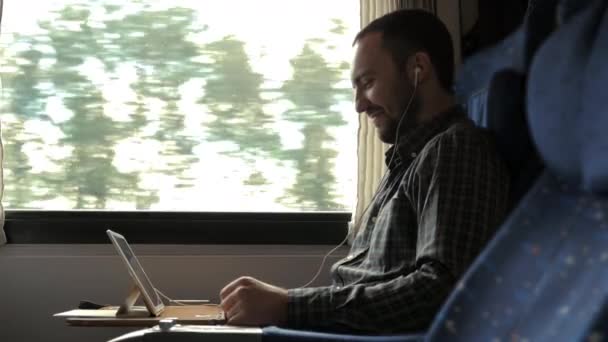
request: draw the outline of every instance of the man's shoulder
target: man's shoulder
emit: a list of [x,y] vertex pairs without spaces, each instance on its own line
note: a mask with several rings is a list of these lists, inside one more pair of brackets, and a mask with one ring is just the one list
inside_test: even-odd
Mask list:
[[496,154],[496,150],[495,141],[492,133],[487,129],[477,126],[470,119],[463,119],[455,122],[446,129],[438,134],[426,144],[424,148],[428,153],[430,150],[445,149],[456,151],[461,151],[465,152],[469,150],[484,151]]
[[494,143],[492,135],[490,131],[484,128],[477,126],[469,119],[464,119],[455,122],[445,130],[437,135],[430,143],[441,144],[453,144],[458,145],[474,143],[478,143],[484,146],[489,146],[493,147],[493,143]]

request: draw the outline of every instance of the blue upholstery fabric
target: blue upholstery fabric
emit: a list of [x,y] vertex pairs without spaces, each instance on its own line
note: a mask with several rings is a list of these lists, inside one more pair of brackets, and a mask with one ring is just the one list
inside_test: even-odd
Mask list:
[[542,164],[531,141],[525,116],[525,76],[532,57],[540,44],[550,33],[555,25],[555,18],[547,13],[554,13],[557,5],[557,0],[539,0],[531,2],[526,19],[518,30],[498,45],[473,56],[463,65],[456,83],[455,92],[457,97],[466,109],[469,116],[477,125],[487,128],[495,134],[498,150],[506,163],[511,175],[511,206],[518,202],[542,169]]
[[496,73],[490,83],[488,90],[486,118],[487,127],[493,131],[496,141],[498,151],[507,165],[511,176],[510,197],[511,207],[515,205],[528,190],[542,169],[542,164],[531,139],[524,111],[525,105],[525,75],[513,70],[505,69]]
[[[569,13],[566,21],[539,49],[530,70],[527,101],[528,117],[533,138],[547,164],[547,169],[524,198],[493,240],[458,285],[434,322],[428,337],[432,341],[487,341],[491,340],[566,341],[601,341],[608,340],[608,230],[608,198],[603,194],[606,190],[604,181],[608,175],[608,165],[605,161],[608,123],[607,98],[605,94],[608,65],[606,61],[606,0],[594,0],[577,13]],[[587,174],[593,174],[595,182],[587,181]]]
[[455,90],[468,115],[477,125],[489,129],[495,136],[498,150],[506,164],[511,176],[511,188],[510,201],[511,207],[518,201],[529,187],[541,168],[540,160],[530,139],[524,110],[525,86],[523,45],[524,29],[517,32],[498,46],[473,57],[463,65]]
[[604,193],[608,193],[608,157],[608,135],[606,131],[608,127],[608,103],[607,99],[608,91],[608,69],[606,65],[608,61],[608,11],[605,6],[603,17],[599,26],[585,72],[586,80],[582,90],[582,109],[583,113],[581,125],[583,143],[583,187],[588,191]]
[[[529,10],[526,19],[520,28],[500,43],[475,55],[470,57],[462,67],[457,79],[454,90],[458,100],[470,109],[470,118],[482,126],[487,127],[485,119],[488,115],[485,109],[485,100],[490,83],[495,74],[503,70],[509,70],[516,71],[522,74],[526,72],[532,58],[540,44],[553,30],[555,23],[553,16],[558,0],[539,0],[531,1]],[[517,94],[522,96],[525,94]]]
[[603,302],[608,295],[608,199],[584,194],[560,181],[547,171],[539,179],[491,243],[476,261],[467,276],[461,281],[435,321],[431,329],[430,341],[490,341],[497,338],[502,340],[507,339],[537,341],[580,341],[601,310]]
[[424,340],[424,335],[412,335],[390,336],[367,336],[355,335],[335,334],[303,331],[279,328],[275,327],[268,327],[263,329],[262,341],[265,342],[345,342],[416,342]]
[[[582,123],[586,120],[605,122],[606,113],[599,112],[591,113],[593,109],[589,109],[590,116],[581,121],[582,103],[586,101],[582,91],[588,71],[592,73],[607,73],[604,65],[598,65],[595,70],[586,70],[589,58],[606,2],[602,0],[593,0],[590,5],[568,20],[552,35],[547,40],[538,51],[530,70],[528,90],[528,98],[535,100],[528,102],[528,112],[535,115],[529,115],[529,123],[539,150],[547,166],[574,184],[581,184],[584,157],[597,158],[602,154],[583,155],[582,144],[587,137],[583,137]],[[606,107],[605,97],[593,106],[601,109],[602,102]],[[588,91],[600,92],[607,87],[605,83],[600,88]],[[587,148],[594,149],[588,143]],[[598,139],[597,135],[592,139]]]
[[458,99],[468,110],[470,118],[478,124],[487,128],[485,104],[487,96],[487,88],[495,73],[501,70],[508,69],[514,70],[522,72],[524,68],[524,40],[525,32],[524,28],[517,29],[517,31],[495,46],[470,57],[461,67],[459,74],[456,79],[454,91]]

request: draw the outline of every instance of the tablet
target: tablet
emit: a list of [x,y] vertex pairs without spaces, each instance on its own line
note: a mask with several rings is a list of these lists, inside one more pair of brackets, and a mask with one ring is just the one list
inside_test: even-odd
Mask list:
[[119,255],[123,261],[135,285],[139,290],[143,298],[144,303],[148,310],[152,315],[157,316],[163,311],[164,305],[158,293],[139,262],[124,236],[110,230],[106,230],[108,235]]

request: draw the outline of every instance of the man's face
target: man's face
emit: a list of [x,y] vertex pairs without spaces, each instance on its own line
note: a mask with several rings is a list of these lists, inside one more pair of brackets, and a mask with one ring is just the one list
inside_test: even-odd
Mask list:
[[[382,46],[382,34],[373,32],[362,37],[357,43],[351,78],[355,94],[356,109],[359,114],[365,112],[368,117],[378,129],[380,140],[386,143],[394,143],[398,124],[401,117],[414,90],[413,85],[408,78],[404,66],[397,66],[389,51]],[[406,126],[413,123],[416,106],[413,103],[401,125]]]

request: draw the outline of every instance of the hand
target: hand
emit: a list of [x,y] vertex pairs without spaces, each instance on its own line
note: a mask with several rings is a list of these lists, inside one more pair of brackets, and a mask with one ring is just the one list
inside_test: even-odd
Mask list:
[[224,311],[227,319],[227,324],[238,325],[250,325],[254,326],[277,325],[283,325],[287,319],[288,294],[286,289],[280,288],[260,281],[250,277],[241,277],[232,282],[222,289],[220,293],[221,302],[220,305]]

